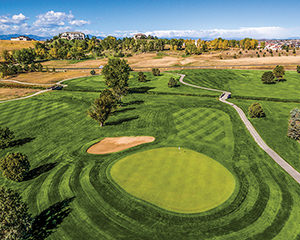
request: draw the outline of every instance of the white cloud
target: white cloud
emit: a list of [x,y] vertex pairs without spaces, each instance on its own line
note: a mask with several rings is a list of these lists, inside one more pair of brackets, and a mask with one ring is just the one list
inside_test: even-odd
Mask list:
[[24,15],[21,13],[16,15],[10,16],[0,16],[0,24],[4,24],[8,25],[13,24],[20,24],[25,22],[28,18]]
[[44,27],[52,27],[63,26],[68,22],[75,18],[71,12],[70,13],[60,12],[49,11],[44,14],[41,14],[37,16],[37,20],[35,21],[33,25],[35,26]]
[[82,26],[88,24],[90,24],[90,21],[80,20],[73,20],[68,23],[75,26]]

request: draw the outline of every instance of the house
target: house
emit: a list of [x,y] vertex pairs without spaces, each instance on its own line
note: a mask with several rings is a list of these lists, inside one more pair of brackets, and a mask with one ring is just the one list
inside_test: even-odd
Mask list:
[[72,39],[79,40],[84,40],[85,38],[85,34],[80,32],[65,32],[60,34],[60,38],[70,40],[74,40]]
[[26,36],[20,36],[16,37],[12,37],[11,40],[12,41],[32,41],[35,39],[32,39]]
[[145,34],[139,33],[134,35],[134,39],[146,39],[147,37]]

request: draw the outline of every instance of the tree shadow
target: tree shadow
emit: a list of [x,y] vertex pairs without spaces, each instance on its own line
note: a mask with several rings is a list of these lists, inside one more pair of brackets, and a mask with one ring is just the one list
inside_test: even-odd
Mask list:
[[131,107],[129,108],[119,109],[113,112],[112,115],[116,115],[120,113],[123,113],[129,111],[137,109],[135,107]]
[[54,163],[48,163],[40,166],[29,171],[28,173],[24,179],[24,181],[32,180],[33,179],[41,175],[42,174],[47,172],[53,169],[57,164],[56,162]]
[[155,87],[149,87],[143,86],[145,87],[140,87],[132,88],[128,89],[128,93],[146,93],[150,90],[155,89]]
[[134,117],[130,117],[121,119],[114,121],[112,121],[105,124],[108,125],[117,125],[121,124],[125,122],[129,122],[133,120],[135,120],[139,118],[139,116],[132,116]]
[[278,79],[277,82],[286,82],[288,80],[284,79]]
[[38,215],[33,218],[32,227],[32,228],[28,234],[28,236],[25,240],[43,240],[45,239],[54,232],[63,221],[70,213],[71,211],[70,204],[75,198],[76,197],[72,197],[56,203],[51,206],[43,211]]
[[10,142],[8,147],[10,147],[21,146],[34,140],[36,138],[28,137],[26,138],[14,140]]
[[134,100],[136,101],[131,101],[127,103],[121,103],[121,106],[138,105],[142,104],[145,102],[142,100]]

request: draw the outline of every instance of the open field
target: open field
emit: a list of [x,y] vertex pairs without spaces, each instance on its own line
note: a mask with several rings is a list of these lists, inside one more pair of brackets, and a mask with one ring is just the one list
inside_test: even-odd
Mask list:
[[[130,57],[125,58],[131,66],[132,68],[137,69],[141,68],[150,69],[154,67],[162,68],[165,70],[171,70],[172,68],[189,67],[204,67],[229,68],[252,69],[269,69],[277,65],[284,65],[290,69],[295,69],[298,64],[299,66],[300,58],[299,51],[295,57],[290,51],[287,57],[285,52],[282,52],[280,57],[276,53],[272,58],[269,53],[264,58],[260,52],[261,58],[257,58],[254,50],[250,50],[240,55],[238,50],[230,50],[230,51],[206,53],[202,55],[185,56],[183,52],[166,51],[162,54],[150,53],[137,54]],[[83,60],[79,61],[67,60],[63,60],[47,61],[42,64],[45,66],[60,68],[99,68],[99,66],[107,63],[107,58],[96,60]],[[237,59],[233,58],[234,54],[238,55]]]
[[36,72],[22,73],[12,77],[6,79],[12,80],[16,80],[18,81],[27,83],[27,82],[31,83],[44,84],[52,84],[65,79],[80,77],[84,76],[88,76],[90,75],[90,71],[86,70],[79,70],[75,71],[57,72],[49,72],[51,73],[43,72]]
[[198,213],[207,211],[220,205],[228,199],[234,191],[235,186],[235,182],[234,178],[230,172],[220,164],[214,160],[202,154],[183,148],[179,148],[164,148],[154,149],[134,154],[120,160],[112,165],[110,172],[113,180],[126,191],[136,197],[173,212],[186,213]]
[[295,71],[287,71],[285,77],[286,81],[281,82],[274,84],[262,84],[261,77],[264,71],[243,70],[194,70],[192,71],[188,70],[184,70],[179,72],[186,75],[185,81],[186,82],[201,86],[224,90],[232,92],[233,97],[240,96],[246,97],[261,98],[270,98],[289,99],[293,99],[300,100],[300,94],[299,96],[300,88],[300,75]]
[[29,95],[30,95],[39,91],[40,91],[39,89],[21,88],[12,88],[0,87],[0,100],[7,100],[22,97]]
[[[174,73],[165,73],[159,77],[146,76],[150,81],[143,83],[137,82],[137,73],[132,73],[129,83],[131,91],[123,100],[123,105],[111,117],[103,128],[87,116],[87,110],[93,100],[105,86],[102,76],[87,77],[69,81],[68,86],[62,91],[53,91],[25,100],[0,104],[0,125],[11,127],[22,144],[2,150],[0,156],[10,152],[18,151],[28,155],[32,167],[30,178],[20,183],[12,182],[0,176],[0,185],[5,185],[19,191],[25,201],[29,204],[30,212],[39,219],[40,235],[38,239],[60,240],[65,239],[150,239],[226,239],[278,239],[298,239],[300,235],[298,224],[300,220],[300,196],[299,185],[268,157],[255,143],[245,128],[234,109],[218,101],[215,95],[209,95],[207,91],[194,89],[184,86],[169,89],[166,84],[170,76],[175,76]],[[109,173],[109,167],[127,158],[153,150],[179,146],[205,155],[223,165],[234,176],[236,183],[235,190],[229,199],[217,207],[205,212],[190,214],[174,213],[140,200],[119,187],[113,182]],[[200,85],[204,83],[209,86],[227,86],[233,89],[233,95],[250,93],[246,90],[248,82],[255,86],[255,74],[260,84],[261,72],[251,71],[196,71],[184,71],[187,76],[186,80]],[[155,136],[154,142],[132,148],[122,152],[104,155],[93,155],[86,152],[89,147],[100,139],[120,136]],[[296,84],[297,75],[290,74],[286,81],[272,86],[278,87],[277,94],[279,99],[289,98],[289,93]],[[291,106],[288,106],[281,112],[270,104],[267,114],[277,110],[281,120]],[[292,162],[299,159],[299,154],[289,147],[288,160]],[[254,91],[261,97],[266,91],[268,96],[273,96],[272,90],[260,90],[258,84]],[[236,81],[236,86],[228,85],[231,81]],[[149,89],[136,94],[136,90]],[[198,162],[194,158],[192,167]],[[160,163],[160,168],[167,168]]]
[[30,48],[30,47],[34,48],[34,45],[35,41],[16,41],[4,40],[0,40],[0,53],[2,53],[2,51],[6,50],[10,51],[17,50],[24,48]]

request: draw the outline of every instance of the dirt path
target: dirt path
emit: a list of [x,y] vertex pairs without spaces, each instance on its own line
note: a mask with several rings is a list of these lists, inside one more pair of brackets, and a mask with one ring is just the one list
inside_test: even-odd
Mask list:
[[202,87],[184,82],[183,80],[185,76],[185,75],[180,74],[180,80],[179,80],[182,84],[196,88],[224,93],[220,96],[219,101],[220,101],[231,106],[236,110],[239,115],[241,119],[252,136],[261,149],[263,149],[274,161],[296,181],[300,184],[300,173],[297,171],[279,155],[265,143],[254,127],[248,119],[244,112],[239,107],[234,104],[227,101],[228,98],[231,93],[226,91]]

